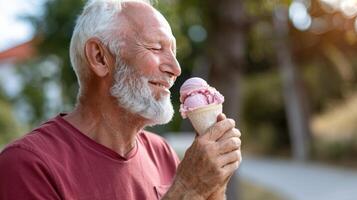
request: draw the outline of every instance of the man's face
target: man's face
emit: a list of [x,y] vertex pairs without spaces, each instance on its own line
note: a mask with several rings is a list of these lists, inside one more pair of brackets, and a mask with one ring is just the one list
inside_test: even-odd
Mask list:
[[137,3],[128,3],[128,6],[124,6],[123,13],[130,25],[126,34],[126,40],[122,43],[120,55],[122,60],[130,66],[134,67],[138,71],[144,76],[152,78],[147,81],[156,100],[161,99],[159,97],[170,96],[170,92],[169,90],[176,78],[176,77],[180,75],[181,71],[178,61],[176,59],[176,42],[169,25],[163,16],[157,11],[148,5]]
[[170,89],[179,74],[180,76],[181,70],[175,56],[176,52],[176,44],[169,25],[162,15],[150,7],[142,4],[136,7],[135,3],[127,5],[122,12],[130,25],[121,44],[120,59],[118,56],[115,77],[115,83],[111,91],[113,95],[118,99],[120,105],[133,113],[136,113],[146,118],[151,120],[152,124],[160,124],[167,123],[172,118],[173,110],[170,98]]

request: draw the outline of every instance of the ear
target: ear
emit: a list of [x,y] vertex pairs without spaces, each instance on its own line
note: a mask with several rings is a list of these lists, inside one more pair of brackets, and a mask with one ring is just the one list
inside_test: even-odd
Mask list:
[[98,38],[90,38],[85,44],[85,50],[84,48],[86,58],[90,68],[94,73],[95,74],[100,77],[104,77],[109,73],[110,69],[110,57],[112,56],[110,53],[103,44]]

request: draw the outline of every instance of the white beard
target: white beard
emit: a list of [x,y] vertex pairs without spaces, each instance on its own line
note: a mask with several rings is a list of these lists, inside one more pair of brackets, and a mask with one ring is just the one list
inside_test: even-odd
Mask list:
[[114,84],[110,91],[112,96],[116,98],[119,105],[128,111],[134,114],[137,114],[149,120],[151,122],[147,125],[154,126],[152,125],[164,124],[168,123],[173,117],[174,111],[169,94],[160,96],[158,100],[155,99],[150,88],[148,81],[150,77],[146,77],[142,75],[131,67],[120,61],[117,61],[116,66],[114,77]]

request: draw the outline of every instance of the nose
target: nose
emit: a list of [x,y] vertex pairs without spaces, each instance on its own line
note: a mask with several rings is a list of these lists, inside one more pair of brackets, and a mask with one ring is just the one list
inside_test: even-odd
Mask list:
[[164,72],[170,74],[170,76],[178,77],[181,73],[181,68],[179,63],[176,58],[175,54],[171,51],[165,57],[164,61],[161,65],[160,69]]

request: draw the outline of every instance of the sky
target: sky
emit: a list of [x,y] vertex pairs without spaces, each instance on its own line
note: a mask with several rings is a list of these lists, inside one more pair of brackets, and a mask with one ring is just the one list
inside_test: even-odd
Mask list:
[[45,0],[0,0],[0,51],[2,51],[18,44],[22,43],[31,39],[34,33],[33,26],[24,20],[18,18],[22,15],[41,15],[42,11],[42,6]]

